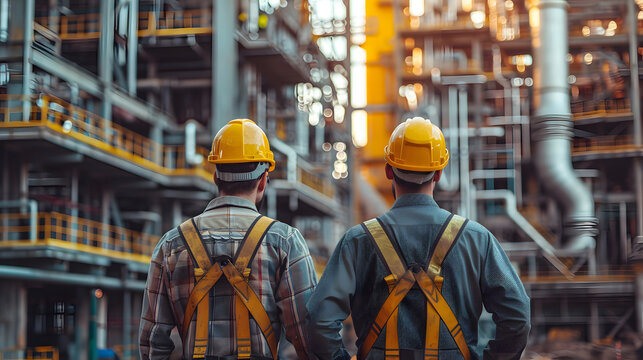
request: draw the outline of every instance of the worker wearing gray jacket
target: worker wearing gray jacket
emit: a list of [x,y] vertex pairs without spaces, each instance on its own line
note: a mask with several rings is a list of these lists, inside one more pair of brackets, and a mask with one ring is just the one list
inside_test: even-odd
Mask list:
[[[310,356],[322,359],[350,359],[341,341],[342,322],[351,314],[357,335],[358,359],[518,359],[525,348],[530,327],[529,299],[519,278],[495,237],[480,224],[465,219],[440,208],[432,197],[435,185],[448,161],[448,153],[441,130],[427,119],[413,118],[399,125],[395,130],[386,149],[386,176],[393,181],[393,190],[397,197],[392,209],[379,217],[354,227],[346,232],[331,257],[315,292],[307,303],[308,314],[307,327]],[[483,306],[491,313],[496,326],[496,336],[482,349],[478,349],[478,323]]]

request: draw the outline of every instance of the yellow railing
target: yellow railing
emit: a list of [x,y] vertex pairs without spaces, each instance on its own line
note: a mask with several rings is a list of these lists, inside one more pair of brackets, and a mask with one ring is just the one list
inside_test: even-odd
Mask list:
[[630,101],[626,98],[622,99],[613,99],[597,101],[585,101],[573,103],[571,105],[572,114],[575,120],[601,115],[614,114],[624,114],[631,113]]
[[[200,9],[177,11],[165,11],[160,13],[158,19],[154,11],[144,12],[139,12],[138,37],[161,36],[169,36],[199,34],[212,34],[212,14],[211,9],[205,9]],[[34,19],[37,23],[57,33],[60,39],[65,40],[99,39],[101,30],[101,23],[100,14],[94,13],[89,14],[73,14],[54,17],[56,24],[50,24],[50,17],[41,17]],[[57,25],[57,29],[53,28]]]
[[619,135],[617,136],[599,136],[590,138],[574,139],[573,144],[572,153],[576,154],[592,152],[597,153],[605,153],[635,150],[643,150],[643,145],[637,145],[633,144],[633,140],[631,135]]
[[194,9],[196,10],[168,11],[161,12],[158,20],[154,12],[139,12],[139,20],[138,37],[157,36],[170,36],[196,34],[207,34],[212,33],[212,13],[210,9]]
[[[127,345],[116,345],[112,346],[113,350],[119,355],[119,359],[127,360],[134,359],[138,359],[138,345],[136,344],[129,344]],[[127,354],[125,354],[125,351],[127,351]]]
[[[100,14],[71,14],[69,15],[58,16],[54,18],[57,23],[58,28],[57,31],[58,37],[63,40],[97,39],[100,37],[101,25]],[[34,19],[36,22],[45,27],[51,30],[54,30],[49,17],[42,17]]]
[[[185,148],[181,146],[164,146],[113,122],[108,122],[99,116],[54,97],[44,95],[39,98],[23,101],[23,97],[19,95],[0,95],[0,127],[19,127],[44,126],[62,134],[66,135],[151,170],[167,175],[195,175],[211,181],[214,166],[207,161],[208,149],[198,147],[197,152],[204,156],[202,162],[193,166],[185,161]],[[25,107],[30,114],[28,120],[24,120]]]
[[325,195],[330,198],[334,198],[334,188],[332,184],[329,180],[324,178],[318,174],[304,169],[300,167],[297,168],[298,174],[298,178],[301,183],[311,188],[316,191]]
[[0,246],[48,245],[125,259],[138,261],[147,263],[155,245],[160,237],[94,221],[55,212],[43,212],[38,214],[37,232],[37,239],[30,239],[30,214],[16,213],[0,214]]
[[0,360],[59,360],[59,353],[57,348],[48,346],[42,346],[40,347],[30,348],[26,350],[26,356],[15,356],[11,354],[21,352],[25,350],[11,351],[0,351]]

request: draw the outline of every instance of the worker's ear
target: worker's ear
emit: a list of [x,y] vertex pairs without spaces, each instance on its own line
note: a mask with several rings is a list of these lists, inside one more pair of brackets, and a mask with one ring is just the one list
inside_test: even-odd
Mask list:
[[391,166],[387,163],[385,166],[386,178],[390,180],[393,180],[394,178],[393,170]]
[[219,186],[218,181],[218,179],[216,175],[216,170],[214,174],[213,175],[213,179],[216,186],[217,184],[217,188]]
[[268,175],[268,172],[264,172],[260,178],[259,181],[257,191],[259,193],[264,192],[267,184]]
[[440,180],[441,176],[443,170],[436,170],[435,175],[434,173],[433,181],[436,183]]

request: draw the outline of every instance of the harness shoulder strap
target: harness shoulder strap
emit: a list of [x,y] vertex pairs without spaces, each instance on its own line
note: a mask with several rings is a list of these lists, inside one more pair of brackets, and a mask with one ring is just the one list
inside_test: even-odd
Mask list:
[[246,269],[250,267],[253,259],[264,237],[271,225],[277,221],[275,220],[260,214],[251,225],[246,234],[233,260],[234,265],[237,270],[243,274]]
[[[389,292],[393,292],[407,271],[403,258],[393,242],[386,233],[380,221],[376,218],[365,222],[362,225],[366,233],[374,244],[379,256],[385,264],[391,274],[384,278],[388,286]],[[385,360],[394,360],[399,358],[398,316],[398,310],[397,305],[391,309],[391,315],[386,317],[385,354]],[[372,343],[367,342],[362,346],[368,354],[368,352],[379,335],[379,332],[369,334]],[[377,325],[376,321],[374,326],[384,327],[384,323]]]
[[210,300],[208,295],[210,290],[221,276],[222,272],[218,266],[212,266],[212,261],[210,255],[204,245],[203,240],[197,227],[194,219],[189,219],[181,224],[178,228],[179,233],[193,261],[193,269],[196,280],[196,284],[189,297],[185,312],[181,335],[184,345],[187,338],[189,326],[195,311],[197,312],[197,316],[193,354],[193,358],[198,359],[204,358],[207,349],[208,341],[209,304]]
[[193,218],[185,221],[177,228],[187,249],[194,262],[203,272],[207,271],[212,264],[211,258],[203,243],[203,240]]
[[261,302],[249,285],[248,281],[252,261],[266,233],[275,220],[260,215],[250,226],[233,260],[234,266],[228,263],[223,268],[224,274],[236,292],[235,300],[236,346],[238,359],[251,359],[251,351],[250,314],[255,319],[268,343],[273,356],[277,356],[277,346],[278,342],[273,332],[270,320]]
[[375,245],[376,248],[380,257],[388,268],[389,272],[399,278],[406,272],[406,266],[403,261],[402,257],[386,233],[378,219],[375,218],[362,223],[362,226],[369,237]]
[[442,267],[442,263],[449,252],[453,245],[459,237],[466,224],[469,220],[458,215],[452,214],[446,221],[439,234],[438,239],[434,245],[428,264],[428,271],[430,276],[434,277],[439,275]]
[[[440,275],[443,261],[462,231],[468,220],[457,215],[452,214],[445,221],[429,254],[431,259],[428,262],[427,272],[438,292],[440,292],[442,288],[443,279]],[[425,345],[424,356],[425,360],[437,360],[439,353],[439,336],[440,328],[439,324],[443,314],[439,314],[431,303],[427,301],[426,309],[427,315],[426,320]]]

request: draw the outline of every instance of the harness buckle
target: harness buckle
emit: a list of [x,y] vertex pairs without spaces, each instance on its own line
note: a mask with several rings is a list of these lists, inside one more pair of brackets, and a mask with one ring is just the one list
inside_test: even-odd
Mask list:
[[218,263],[223,266],[227,265],[228,263],[232,262],[232,258],[230,256],[226,255],[221,255],[214,257],[213,261],[216,263]]

